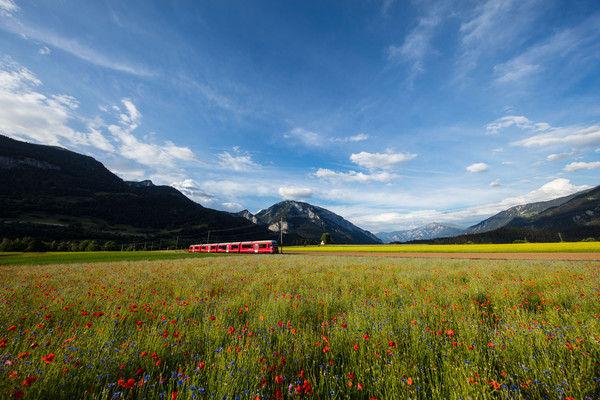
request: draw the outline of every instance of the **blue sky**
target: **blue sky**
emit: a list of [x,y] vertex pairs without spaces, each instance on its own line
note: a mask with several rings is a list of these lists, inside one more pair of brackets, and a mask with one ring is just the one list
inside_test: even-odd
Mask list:
[[155,184],[172,185],[206,207],[230,211],[249,210],[254,213],[284,199],[296,199],[323,207],[372,232],[408,229],[439,221],[467,227],[511,206],[559,197],[599,184],[600,158],[600,3],[596,1],[391,1],[150,1],[0,0],[0,133],[16,139],[63,147],[92,156],[125,180],[151,179]]

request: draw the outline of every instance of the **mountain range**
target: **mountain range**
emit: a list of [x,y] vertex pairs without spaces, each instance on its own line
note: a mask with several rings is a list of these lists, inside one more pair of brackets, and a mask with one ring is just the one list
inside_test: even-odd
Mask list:
[[0,237],[12,238],[30,236],[48,241],[55,240],[107,239],[123,242],[170,239],[180,245],[207,238],[208,230],[212,231],[212,238],[218,240],[247,240],[257,238],[274,238],[273,233],[265,227],[250,223],[245,219],[227,213],[206,208],[194,202],[172,187],[166,186],[156,186],[149,181],[127,182],[113,174],[95,159],[62,148],[27,143],[0,136],[0,222]]
[[374,234],[385,243],[398,242],[406,242],[418,240],[426,240],[447,237],[457,236],[464,233],[465,229],[454,225],[435,223],[431,223],[423,227],[415,228],[410,230],[406,230],[389,232],[381,232]]
[[284,244],[318,243],[323,233],[329,233],[334,244],[373,244],[385,242],[403,242],[419,240],[443,240],[449,242],[510,240],[527,234],[529,238],[580,240],[590,236],[600,236],[600,186],[551,201],[526,204],[510,208],[464,230],[458,227],[444,224],[430,224],[421,228],[404,231],[373,234],[356,226],[333,212],[307,203],[288,200],[276,204],[253,215],[247,210],[234,214],[202,207],[171,186],[155,186],[151,181],[127,182],[112,173],[95,159],[58,147],[26,143],[0,135],[0,238],[35,237],[45,241],[95,239],[120,241],[175,240],[180,247],[209,240],[215,242],[284,238]]
[[323,233],[330,233],[332,243],[357,244],[379,244],[383,242],[376,236],[354,225],[340,216],[326,209],[303,202],[288,200],[277,203],[265,210],[261,210],[255,216],[246,210],[237,214],[254,222],[267,226],[272,232],[279,232],[280,228],[289,240],[298,244],[305,242],[319,243]]
[[[433,223],[422,227],[406,231],[382,232],[376,234],[384,243],[397,242],[428,241],[436,239],[461,237],[453,241],[506,241],[521,240],[527,236],[531,237],[541,237],[546,241],[557,241],[565,239],[578,240],[600,235],[600,186],[552,200],[514,206],[465,229],[450,225]],[[441,241],[436,242],[450,242],[450,240]]]

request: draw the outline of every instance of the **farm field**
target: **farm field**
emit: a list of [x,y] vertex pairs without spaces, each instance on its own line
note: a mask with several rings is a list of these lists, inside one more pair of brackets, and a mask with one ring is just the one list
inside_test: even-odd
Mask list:
[[54,399],[184,399],[201,398],[234,399],[322,398],[333,399],[497,399],[598,399],[600,390],[600,262],[574,261],[492,260],[286,255],[258,255],[157,260],[0,267],[0,395],[5,398]]
[[289,246],[284,249],[289,252],[337,252],[392,253],[600,253],[600,242],[563,242],[559,243],[530,243],[508,244],[475,244],[453,245],[396,245],[392,244],[388,245],[334,245],[330,244],[323,246]]

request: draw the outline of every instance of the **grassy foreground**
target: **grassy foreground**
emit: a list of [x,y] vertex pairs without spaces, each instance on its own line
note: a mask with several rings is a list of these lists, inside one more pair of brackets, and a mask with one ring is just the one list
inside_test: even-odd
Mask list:
[[[0,265],[4,266],[15,265],[36,265],[59,264],[89,263],[98,262],[129,261],[175,260],[179,259],[209,257],[214,255],[203,254],[199,253],[189,253],[186,251],[137,251],[133,252],[125,251],[103,251],[101,252],[63,252],[23,253],[19,252],[9,253],[0,253]],[[218,255],[223,257],[223,254]]]
[[353,257],[259,256],[63,265],[0,267],[0,397],[40,399],[190,399],[194,398],[241,399],[347,399],[498,399],[596,399],[600,397],[600,263],[578,262],[417,259]]
[[283,251],[306,252],[361,252],[418,253],[573,253],[577,252],[586,253],[600,253],[600,242],[563,242],[559,243],[531,243],[509,244],[476,244],[454,245],[339,245],[311,246],[300,246],[286,247]]

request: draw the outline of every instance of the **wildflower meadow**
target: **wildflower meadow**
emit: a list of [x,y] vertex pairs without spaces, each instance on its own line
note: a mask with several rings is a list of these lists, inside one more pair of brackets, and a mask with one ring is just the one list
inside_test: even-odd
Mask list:
[[193,258],[178,260],[0,267],[0,398],[38,399],[497,399],[599,399],[600,395],[600,262],[444,259],[284,255],[253,256]]

